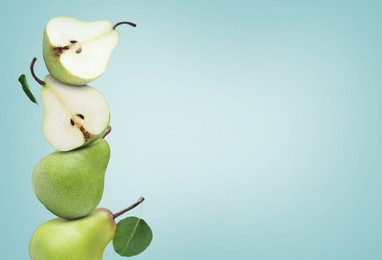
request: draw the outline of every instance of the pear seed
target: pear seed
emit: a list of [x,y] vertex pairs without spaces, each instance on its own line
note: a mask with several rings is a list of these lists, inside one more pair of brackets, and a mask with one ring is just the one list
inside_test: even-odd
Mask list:
[[75,114],[82,119],[84,119],[84,116],[81,114]]

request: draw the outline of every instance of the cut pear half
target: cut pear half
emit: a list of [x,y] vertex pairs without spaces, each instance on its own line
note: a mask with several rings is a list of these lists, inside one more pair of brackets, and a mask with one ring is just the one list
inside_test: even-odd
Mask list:
[[58,80],[67,84],[76,85],[81,85],[86,84],[97,78],[105,71],[109,58],[119,39],[119,34],[110,21],[104,20],[90,22],[82,21],[72,17],[60,16],[52,19],[48,22],[44,32],[43,47],[43,56],[49,73]]
[[74,86],[63,84],[49,75],[45,77],[45,84],[42,88],[41,93],[41,98],[44,110],[43,131],[46,139],[56,149],[62,151],[69,151],[93,142],[98,139],[109,125],[110,117],[109,108],[105,99],[101,93],[94,88],[87,85],[79,86]]

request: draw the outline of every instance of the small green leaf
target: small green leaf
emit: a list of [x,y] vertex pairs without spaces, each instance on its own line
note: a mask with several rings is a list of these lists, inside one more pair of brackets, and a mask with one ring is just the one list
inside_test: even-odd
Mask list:
[[145,250],[150,244],[153,236],[151,228],[148,225],[144,220],[136,217],[128,217],[118,222],[115,236],[113,240],[113,245],[114,249],[119,255],[124,256],[134,256],[139,254]]
[[38,105],[38,103],[31,91],[27,83],[26,77],[25,74],[22,74],[18,79],[19,82],[21,83],[23,91],[32,102]]

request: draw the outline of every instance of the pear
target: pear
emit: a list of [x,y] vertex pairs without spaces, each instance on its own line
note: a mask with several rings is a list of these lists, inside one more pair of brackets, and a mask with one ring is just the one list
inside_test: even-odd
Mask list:
[[110,112],[106,100],[101,93],[94,88],[87,85],[76,87],[62,83],[49,75],[45,77],[44,81],[37,77],[34,71],[34,65],[37,59],[34,57],[31,62],[30,69],[33,78],[42,86],[40,94],[44,110],[43,129],[43,133],[49,144],[59,151],[69,151],[96,141],[102,134],[109,125],[110,117]]
[[88,214],[97,207],[102,197],[104,186],[104,178],[110,156],[110,147],[105,139],[101,138],[95,142],[85,147],[68,152],[64,152],[56,151],[43,158],[36,166],[32,174],[32,185],[34,193],[43,205],[54,214],[62,218],[69,219],[79,218]]
[[43,56],[49,73],[59,80],[67,84],[76,85],[81,85],[89,83],[98,77],[104,72],[111,54],[119,40],[119,33],[114,29],[121,24],[128,24],[135,27],[135,24],[128,22],[121,22],[114,25],[114,27],[110,21],[104,20],[87,22],[79,20],[75,18],[66,16],[60,16],[51,19],[46,26],[43,39]]
[[89,216],[71,221],[58,218],[49,221],[39,226],[32,236],[29,246],[30,256],[32,260],[102,260],[103,253],[106,247],[113,238],[116,230],[116,224],[113,218],[113,214],[109,210],[100,208],[93,211]]
[[78,87],[74,87],[69,85],[64,84],[49,75],[45,77],[44,82],[40,95],[44,110],[43,129],[43,133],[49,144],[59,151],[69,151],[88,144],[98,139],[109,125],[110,117],[110,112],[106,100],[101,93],[94,88],[86,85]]
[[102,260],[104,249],[114,237],[116,232],[117,227],[115,219],[130,210],[134,208],[144,201],[144,197],[140,197],[134,204],[114,214],[110,210],[102,208],[98,208],[93,211],[87,216],[83,218],[72,220],[66,220],[58,218],[49,221],[39,226],[33,234],[29,246],[29,252],[32,260]]

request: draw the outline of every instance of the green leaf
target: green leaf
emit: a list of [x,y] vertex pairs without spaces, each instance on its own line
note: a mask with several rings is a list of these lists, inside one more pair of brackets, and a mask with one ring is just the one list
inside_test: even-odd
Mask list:
[[145,250],[150,244],[153,236],[151,228],[148,225],[144,220],[136,217],[128,217],[118,222],[115,236],[113,240],[113,245],[114,249],[119,255],[124,256],[134,256],[139,254]]
[[22,74],[18,79],[19,82],[21,83],[23,91],[32,102],[38,105],[38,103],[36,99],[32,93],[27,83],[26,77],[25,74]]

